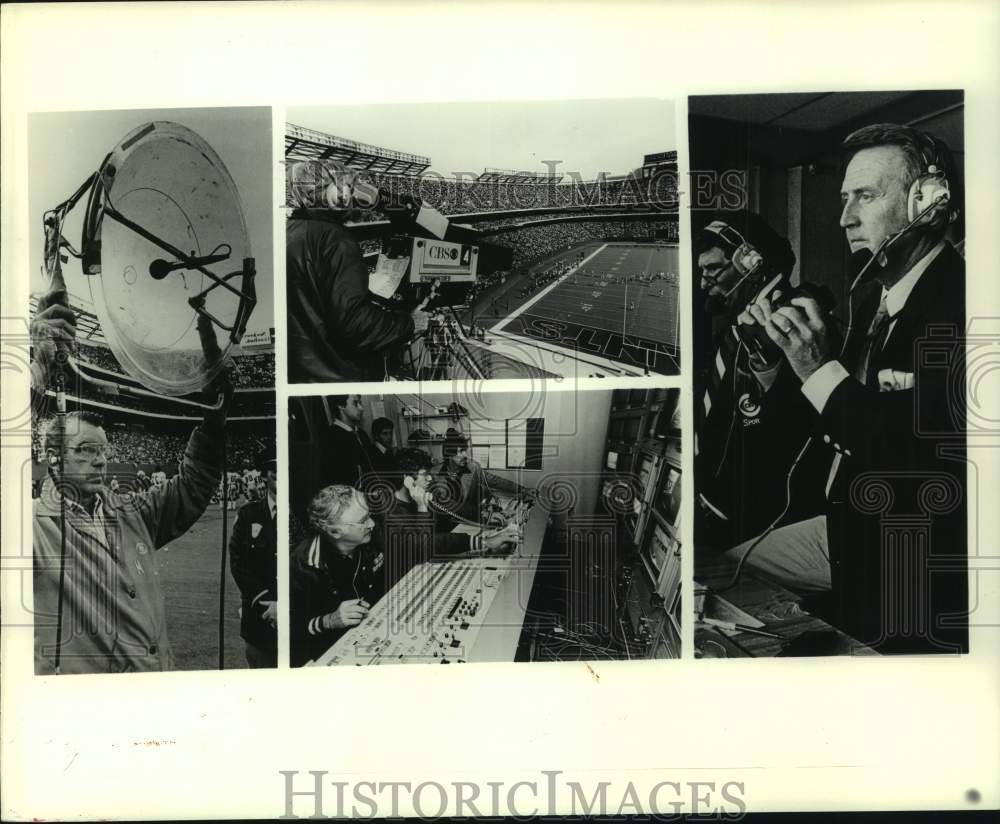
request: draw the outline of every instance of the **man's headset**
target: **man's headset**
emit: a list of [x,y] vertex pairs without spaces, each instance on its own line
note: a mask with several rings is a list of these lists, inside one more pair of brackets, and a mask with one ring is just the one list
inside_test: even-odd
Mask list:
[[948,163],[946,159],[949,155],[946,144],[923,132],[913,132],[913,138],[923,163],[923,170],[912,182],[907,193],[907,226],[883,240],[870,259],[862,268],[849,287],[849,293],[854,293],[857,287],[871,279],[875,272],[874,265],[884,268],[887,264],[889,251],[896,242],[916,229],[941,231],[958,217],[959,209],[952,199],[951,184],[947,174]]
[[708,224],[703,231],[715,235],[721,239],[734,250],[731,255],[731,264],[740,277],[734,285],[720,297],[727,298],[741,286],[749,278],[756,274],[764,264],[763,255],[735,228],[721,220],[715,220]]
[[945,159],[947,155],[945,145],[928,134],[917,132],[916,137],[919,144],[918,149],[923,160],[924,170],[910,185],[907,202],[908,220],[914,226],[925,226],[940,229],[958,218],[958,210],[951,200],[951,187],[946,171],[947,165]]
[[730,260],[732,266],[741,276],[734,287],[725,293],[726,298],[737,290],[747,278],[755,274],[764,264],[764,257],[741,232],[722,220],[714,220],[703,230],[720,238],[733,250]]

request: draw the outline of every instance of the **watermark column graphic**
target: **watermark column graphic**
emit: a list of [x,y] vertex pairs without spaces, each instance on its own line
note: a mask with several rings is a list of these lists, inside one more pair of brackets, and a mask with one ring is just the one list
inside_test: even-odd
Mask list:
[[4,489],[3,501],[19,500],[20,507],[5,505],[0,573],[3,577],[3,592],[19,591],[16,609],[6,603],[0,617],[4,628],[32,626],[28,594],[31,586],[32,564],[31,539],[23,531],[23,512],[32,494],[34,462],[32,458],[32,422],[36,414],[40,414],[45,400],[44,395],[30,393],[20,405],[10,404],[10,385],[16,383],[26,386],[30,385],[31,357],[30,323],[25,317],[2,317],[0,321],[0,376],[7,388],[3,407],[0,411],[0,444],[6,462],[16,462],[19,466],[20,489]]
[[[879,517],[880,568],[882,577],[880,637],[859,639],[864,643],[877,645],[888,638],[924,638],[934,641],[943,649],[950,648],[947,643],[935,639],[935,629],[931,607],[931,598],[936,579],[940,583],[941,574],[950,572],[953,566],[950,556],[933,553],[933,518],[954,512],[964,497],[961,485],[954,476],[943,473],[864,473],[855,480],[851,489],[851,503],[858,512]],[[903,499],[907,503],[897,504],[898,499]]]
[[[987,526],[994,516],[996,469],[1000,455],[1000,317],[968,315],[965,330],[948,325],[930,327],[925,336],[916,342],[915,362],[919,372],[914,388],[916,394],[914,424],[917,436],[935,444],[939,456],[954,463],[954,473],[961,483],[968,516],[968,566],[971,578],[967,616],[948,616],[945,620],[948,627],[968,622],[969,628],[997,628],[995,619],[982,613],[980,593],[985,588],[996,590],[996,577],[1000,571],[1000,553],[993,542],[986,540]],[[943,394],[946,403],[942,404],[938,394]]]
[[[0,567],[4,592],[18,592],[17,600],[7,604],[1,615],[4,628],[33,628],[41,657],[52,658],[55,653],[60,596],[55,582],[63,565],[61,595],[63,609],[60,656],[64,666],[94,657],[92,652],[73,652],[76,641],[88,638],[115,637],[120,618],[119,593],[106,584],[115,576],[115,558],[107,552],[94,557],[80,549],[83,536],[73,525],[73,512],[67,518],[65,559],[60,561],[62,535],[59,514],[61,494],[70,502],[78,497],[75,483],[57,477],[59,456],[42,451],[45,444],[57,445],[55,374],[61,370],[67,399],[83,398],[87,393],[80,375],[68,366],[71,353],[60,347],[53,352],[46,331],[23,317],[0,318],[0,369],[4,383],[20,384],[26,391],[21,404],[11,404],[9,390],[0,419],[0,437],[6,460],[18,461],[20,482],[17,490],[5,489],[4,539]],[[113,536],[118,524],[109,514],[91,520],[87,529]],[[65,447],[79,432],[80,422],[71,416],[66,422],[58,451],[65,458]],[[122,515],[133,505],[124,495],[113,502]],[[26,532],[24,514],[38,506],[43,516],[30,520]],[[46,371],[32,359],[48,359]],[[125,654],[130,643],[120,643]],[[48,385],[41,385],[47,371]]]

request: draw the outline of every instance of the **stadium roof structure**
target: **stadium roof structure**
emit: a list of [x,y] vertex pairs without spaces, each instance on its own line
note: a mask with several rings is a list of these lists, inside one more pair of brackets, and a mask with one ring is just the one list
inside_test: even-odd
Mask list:
[[285,159],[312,160],[335,160],[351,168],[395,175],[419,175],[429,167],[431,162],[429,157],[392,150],[331,135],[287,122],[285,136]]
[[548,173],[523,171],[486,167],[477,178],[477,182],[492,182],[518,184],[531,183],[559,183],[565,175],[561,173]]
[[677,150],[671,150],[662,152],[646,154],[643,159],[643,166],[666,164],[677,164]]

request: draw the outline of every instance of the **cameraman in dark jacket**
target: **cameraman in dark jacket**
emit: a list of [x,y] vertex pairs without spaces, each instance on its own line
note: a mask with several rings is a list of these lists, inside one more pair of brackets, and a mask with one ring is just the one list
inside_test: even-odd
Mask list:
[[372,301],[368,288],[368,272],[360,248],[344,224],[352,214],[357,173],[316,163],[290,164],[293,203],[297,206],[288,220],[286,230],[286,261],[289,357],[289,379],[293,382],[322,382],[382,379],[384,356],[394,353],[427,327],[428,315],[419,308],[409,312],[389,309]]

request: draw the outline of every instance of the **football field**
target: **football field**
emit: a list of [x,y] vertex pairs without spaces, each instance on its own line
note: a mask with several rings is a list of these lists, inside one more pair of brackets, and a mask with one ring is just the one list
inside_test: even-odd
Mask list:
[[[188,532],[159,551],[157,558],[161,583],[165,594],[168,631],[177,670],[218,669],[218,616],[222,513],[214,503]],[[239,634],[240,593],[230,573],[227,555],[225,623],[225,664],[227,668],[247,668],[243,642]],[[237,512],[229,511],[227,528],[231,532]]]
[[660,373],[675,374],[679,371],[679,320],[678,251],[676,246],[620,243],[610,243],[589,254],[576,269],[526,299],[522,305],[493,327],[493,331],[521,336],[595,355]]

